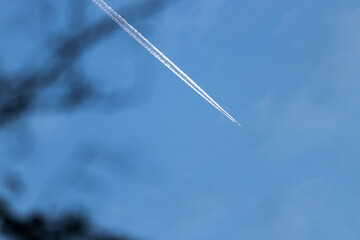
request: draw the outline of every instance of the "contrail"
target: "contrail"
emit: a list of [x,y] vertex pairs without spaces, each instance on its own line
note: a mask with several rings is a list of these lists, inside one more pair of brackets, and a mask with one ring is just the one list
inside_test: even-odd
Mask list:
[[240,126],[240,124],[229,114],[202,89],[188,76],[180,69],[159,50],[153,45],[141,34],[122,17],[108,5],[102,0],[91,0],[96,4],[111,18],[131,36],[161,62],[188,85],[213,106],[229,119]]

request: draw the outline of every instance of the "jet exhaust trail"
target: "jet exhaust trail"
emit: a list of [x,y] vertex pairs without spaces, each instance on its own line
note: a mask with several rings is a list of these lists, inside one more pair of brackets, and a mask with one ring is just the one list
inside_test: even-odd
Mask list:
[[202,89],[188,76],[180,69],[159,50],[153,45],[141,34],[114,10],[102,0],[91,0],[121,27],[132,37],[147,50],[175,74],[195,91],[202,97],[206,100],[214,107],[224,115],[230,120],[240,126],[240,124],[229,114]]

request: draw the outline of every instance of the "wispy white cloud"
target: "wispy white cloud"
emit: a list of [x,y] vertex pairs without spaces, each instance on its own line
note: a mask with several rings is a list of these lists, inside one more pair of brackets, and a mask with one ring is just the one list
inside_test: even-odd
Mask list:
[[296,83],[300,86],[290,94],[284,94],[285,89],[270,89],[267,94],[256,106],[257,116],[259,127],[268,140],[264,150],[276,158],[288,159],[311,149],[321,147],[330,147],[338,143],[338,138],[347,136],[351,134],[360,138],[360,133],[357,126],[360,118],[360,81],[360,71],[358,65],[360,61],[360,31],[357,27],[360,23],[360,10],[347,10],[339,11],[335,17],[334,24],[329,35],[333,37],[323,43],[323,55],[319,56],[313,67],[303,76],[295,76],[304,84]]

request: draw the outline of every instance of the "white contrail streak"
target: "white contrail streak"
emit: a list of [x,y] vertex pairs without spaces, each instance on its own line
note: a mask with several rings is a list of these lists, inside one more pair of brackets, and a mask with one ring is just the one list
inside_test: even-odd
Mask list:
[[102,0],[91,0],[96,4],[110,17],[131,36],[161,62],[188,85],[213,106],[229,119],[240,126],[240,124],[229,114],[203,90],[188,76],[171,61],[159,50],[153,45],[142,35],[114,10]]

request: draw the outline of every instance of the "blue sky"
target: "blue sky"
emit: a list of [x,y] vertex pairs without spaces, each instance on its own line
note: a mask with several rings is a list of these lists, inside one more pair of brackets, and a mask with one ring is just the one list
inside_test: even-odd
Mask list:
[[[2,164],[22,174],[27,189],[25,194],[17,198],[9,196],[21,213],[36,209],[61,211],[70,208],[85,208],[104,228],[129,234],[144,239],[203,240],[222,239],[359,239],[360,209],[360,130],[359,126],[360,82],[360,3],[356,1],[308,0],[303,1],[183,0],[151,18],[133,25],[206,91],[226,110],[243,125],[239,129],[199,96],[119,28],[117,33],[96,45],[80,61],[86,73],[93,82],[106,89],[130,87],[137,81],[147,89],[139,94],[140,104],[124,111],[104,112],[88,108],[68,113],[60,112],[36,112],[17,125],[0,132],[1,149],[0,156]],[[21,1],[0,0],[0,41],[1,67],[9,72],[16,71],[36,55],[30,67],[39,66],[46,57],[46,47],[42,43],[41,28],[55,33],[63,31],[69,5],[59,1],[53,13],[52,25],[42,26],[25,18],[37,12],[37,6]],[[34,143],[31,153],[12,161],[11,149],[18,149],[13,131],[25,125]],[[85,168],[76,160],[78,146],[85,146],[97,152],[96,160]],[[85,14],[85,25],[105,16],[94,4],[88,4]],[[115,155],[126,160],[112,168],[105,165]],[[107,0],[114,8],[124,6],[133,1]],[[74,186],[69,186],[80,170],[83,174]]]

